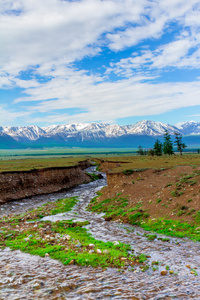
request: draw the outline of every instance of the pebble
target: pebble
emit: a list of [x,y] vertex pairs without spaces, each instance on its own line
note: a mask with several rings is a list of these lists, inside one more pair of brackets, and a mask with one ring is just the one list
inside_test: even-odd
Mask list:
[[114,241],[113,244],[115,245],[119,245],[119,242],[118,241]]
[[101,254],[103,252],[99,249],[96,250],[97,254]]
[[90,249],[94,249],[95,245],[93,244],[89,244],[88,247]]
[[109,250],[105,249],[106,250],[103,250],[104,255],[105,254],[109,254],[110,253]]
[[163,270],[159,273],[163,276],[167,275],[167,270]]
[[187,264],[186,267],[189,268],[191,267],[190,264]]
[[70,265],[74,264],[75,262],[74,258],[73,260],[70,261],[69,264]]

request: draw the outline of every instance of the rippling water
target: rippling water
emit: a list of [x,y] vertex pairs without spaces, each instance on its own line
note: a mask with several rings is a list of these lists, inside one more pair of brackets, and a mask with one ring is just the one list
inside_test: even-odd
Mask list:
[[[149,264],[153,261],[159,261],[160,263],[157,270],[153,271],[152,268],[143,273],[139,268],[133,271],[127,270],[120,272],[118,270],[109,268],[106,270],[74,266],[64,266],[60,263],[49,258],[43,258],[7,249],[0,251],[0,299],[6,299],[10,300],[19,299],[132,299],[150,299],[154,300],[163,299],[200,299],[200,283],[199,276],[190,273],[190,269],[185,266],[189,264],[191,268],[195,268],[196,272],[200,275],[200,243],[196,243],[185,239],[170,238],[170,242],[165,242],[158,240],[150,241],[142,235],[146,232],[141,228],[115,222],[107,222],[102,218],[102,214],[97,214],[84,210],[90,201],[102,187],[106,185],[106,179],[105,174],[103,179],[80,186],[68,192],[30,198],[22,201],[9,203],[1,206],[1,215],[13,210],[16,212],[29,209],[40,205],[46,202],[55,200],[64,197],[79,196],[80,201],[71,212],[43,218],[43,220],[49,220],[53,221],[71,219],[84,221],[87,220],[91,222],[87,227],[95,238],[105,241],[120,241],[124,243],[130,243],[135,252],[146,253],[149,257]],[[161,276],[160,272],[165,269],[166,265],[174,270],[174,274]],[[91,167],[87,172],[93,172],[95,167]]]

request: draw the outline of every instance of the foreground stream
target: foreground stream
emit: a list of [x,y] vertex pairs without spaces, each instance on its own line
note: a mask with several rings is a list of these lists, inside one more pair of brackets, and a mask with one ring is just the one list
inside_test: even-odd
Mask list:
[[[103,219],[102,215],[86,211],[87,205],[96,194],[96,192],[106,185],[106,177],[103,173],[104,178],[91,183],[82,185],[67,192],[58,193],[50,195],[38,196],[27,199],[5,204],[0,206],[0,217],[7,214],[14,213],[21,213],[33,208],[40,206],[49,201],[54,201],[59,198],[67,197],[78,196],[80,201],[71,212],[42,218],[51,221],[73,219],[77,221],[89,221],[90,223],[86,227],[96,239],[107,241],[119,241],[130,244],[136,253],[143,253],[149,255],[149,266],[154,261],[160,261],[154,272],[151,266],[148,271],[142,272],[138,267],[134,270],[127,270],[120,272],[116,269],[109,268],[105,270],[100,268],[94,269],[90,267],[80,267],[75,265],[65,266],[59,262],[47,257],[43,258],[27,254],[20,251],[0,250],[0,299],[16,300],[19,299],[92,299],[150,299],[154,300],[163,299],[200,299],[200,244],[184,239],[171,238],[167,243],[157,239],[150,241],[144,236],[145,231],[141,228],[115,222],[108,222]],[[162,276],[161,271],[166,269],[166,265],[175,273]],[[86,170],[91,173],[95,171],[94,166]],[[191,275],[191,269],[195,270]]]

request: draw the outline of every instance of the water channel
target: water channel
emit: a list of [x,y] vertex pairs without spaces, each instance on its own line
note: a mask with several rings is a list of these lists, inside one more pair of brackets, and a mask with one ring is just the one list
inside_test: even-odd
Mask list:
[[[92,213],[86,210],[87,205],[96,194],[97,191],[102,189],[106,184],[106,175],[102,174],[103,178],[88,184],[84,184],[65,192],[48,195],[38,196],[5,204],[0,206],[0,217],[13,212],[17,212],[21,213],[33,208],[40,206],[49,201],[54,201],[59,198],[67,197],[78,196],[80,201],[71,212],[42,218],[51,221],[71,219],[82,221],[88,220],[91,223],[85,227],[92,233],[95,238],[105,241],[119,241],[130,244],[135,253],[143,253],[148,255],[149,265],[154,261],[160,261],[155,271],[150,267],[147,271],[142,272],[139,267],[132,270],[126,270],[120,273],[118,269],[109,268],[105,270],[100,268],[94,269],[90,267],[80,267],[75,265],[65,266],[59,262],[47,257],[43,258],[8,249],[0,250],[0,299],[4,300],[31,299],[83,299],[87,300],[102,299],[149,299],[153,300],[166,299],[200,299],[200,243],[196,243],[186,239],[170,238],[168,242],[156,239],[150,242],[144,235],[145,231],[141,228],[115,222],[111,222],[105,221],[101,214]],[[164,276],[161,275],[161,271],[166,269],[166,266],[173,270],[173,274],[168,273]],[[91,167],[86,171],[91,172],[96,172],[95,167]],[[195,270],[194,274],[189,273],[191,269]]]

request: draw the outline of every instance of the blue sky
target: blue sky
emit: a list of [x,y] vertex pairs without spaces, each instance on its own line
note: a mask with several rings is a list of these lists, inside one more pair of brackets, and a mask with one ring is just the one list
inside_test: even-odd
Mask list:
[[200,1],[194,0],[96,0],[71,1],[55,0],[0,0],[0,126],[23,126],[32,125],[45,126],[55,124],[61,124],[85,122],[96,122],[117,123],[121,125],[130,124],[145,119],[173,124],[180,122],[193,120],[200,121]]

